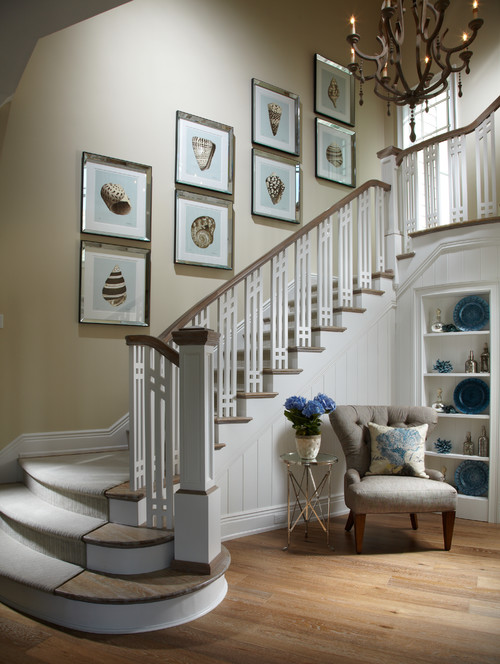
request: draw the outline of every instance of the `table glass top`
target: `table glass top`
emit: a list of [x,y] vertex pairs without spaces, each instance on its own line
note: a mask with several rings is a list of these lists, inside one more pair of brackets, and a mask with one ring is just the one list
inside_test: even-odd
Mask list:
[[289,464],[312,465],[318,466],[323,465],[330,465],[334,463],[338,462],[338,457],[331,454],[323,453],[319,453],[315,459],[305,459],[301,458],[297,452],[288,452],[279,456],[285,463]]

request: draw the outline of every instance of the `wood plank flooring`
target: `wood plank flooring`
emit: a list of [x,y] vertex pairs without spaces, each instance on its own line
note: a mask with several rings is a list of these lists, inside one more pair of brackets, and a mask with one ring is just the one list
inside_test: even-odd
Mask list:
[[156,663],[207,664],[500,664],[500,526],[457,519],[451,552],[443,551],[441,520],[439,515],[419,515],[419,530],[412,531],[409,517],[402,515],[368,516],[363,555],[354,554],[353,533],[344,533],[344,517],[333,519],[333,552],[326,547],[323,533],[313,525],[307,542],[297,528],[288,551],[281,550],[286,543],[286,531],[280,530],[225,542],[233,560],[226,577],[230,586],[227,597],[213,612],[191,623],[158,632],[123,636],[82,634],[42,624],[0,605],[0,663],[5,664],[63,663],[86,664],[90,661],[108,664]]

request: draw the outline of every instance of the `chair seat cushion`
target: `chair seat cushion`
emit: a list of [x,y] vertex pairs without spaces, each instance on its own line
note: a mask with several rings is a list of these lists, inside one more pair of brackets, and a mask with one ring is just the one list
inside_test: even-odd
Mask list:
[[355,513],[394,513],[409,512],[414,513],[451,511],[456,510],[457,493],[454,487],[444,482],[424,478],[386,475],[364,476],[360,481],[346,486],[345,495],[346,506]]

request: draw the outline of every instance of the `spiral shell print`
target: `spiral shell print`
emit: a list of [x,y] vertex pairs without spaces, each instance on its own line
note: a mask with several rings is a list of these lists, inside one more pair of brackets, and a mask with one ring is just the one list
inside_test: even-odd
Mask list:
[[216,144],[206,138],[194,136],[192,139],[192,148],[199,167],[201,171],[209,169],[216,149]]
[[113,183],[107,183],[102,186],[100,194],[104,202],[110,211],[118,215],[127,215],[131,210],[131,206],[130,201],[124,189],[121,185]]
[[273,136],[276,136],[281,118],[282,112],[282,108],[278,104],[273,102],[268,104],[268,111],[269,119]]
[[191,234],[193,242],[200,248],[205,249],[213,242],[216,225],[215,220],[208,216],[200,216],[193,221],[191,228]]
[[117,264],[111,272],[104,285],[102,291],[102,295],[105,301],[112,306],[117,307],[124,303],[127,298],[127,293],[126,284],[120,268]]
[[343,162],[343,156],[341,148],[337,144],[333,143],[326,148],[326,158],[334,167],[338,168],[342,166]]
[[334,107],[336,108],[336,104],[337,100],[339,97],[340,93],[338,85],[336,80],[335,77],[332,77],[328,90],[328,95]]
[[273,205],[277,205],[281,199],[283,194],[285,190],[285,185],[281,179],[274,172],[266,178],[266,186]]

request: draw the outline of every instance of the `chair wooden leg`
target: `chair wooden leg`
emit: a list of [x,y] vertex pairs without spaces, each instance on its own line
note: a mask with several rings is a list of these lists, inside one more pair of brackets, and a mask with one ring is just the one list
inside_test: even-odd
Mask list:
[[413,529],[416,530],[418,529],[418,523],[417,514],[413,513],[410,513],[410,517],[411,523]]
[[354,524],[354,516],[352,510],[349,513],[345,527],[346,532],[347,531],[350,531],[352,528]]
[[361,555],[365,524],[366,514],[355,514],[354,517],[355,541],[356,548],[356,552]]
[[451,547],[456,511],[449,511],[447,512],[442,512],[443,533],[444,541],[444,546],[445,550],[450,551]]

